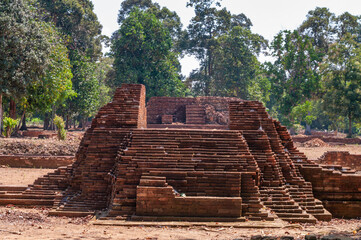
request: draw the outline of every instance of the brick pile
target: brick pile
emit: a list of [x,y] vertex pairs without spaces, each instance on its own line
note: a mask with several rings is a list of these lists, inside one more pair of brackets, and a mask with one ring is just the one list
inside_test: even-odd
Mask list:
[[337,165],[350,168],[359,171],[361,171],[361,155],[353,154],[348,153],[350,152],[342,151],[330,151],[325,153],[316,161],[321,164],[332,165]]

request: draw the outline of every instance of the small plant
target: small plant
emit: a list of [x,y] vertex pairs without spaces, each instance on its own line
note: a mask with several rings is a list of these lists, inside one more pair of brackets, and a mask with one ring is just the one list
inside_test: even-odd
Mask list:
[[19,123],[19,119],[13,119],[9,117],[5,117],[3,120],[4,131],[3,135],[8,138],[9,137],[10,137],[14,129],[18,124]]
[[57,133],[59,141],[60,140],[64,140],[66,139],[67,131],[65,129],[65,124],[63,118],[59,116],[55,115],[54,121],[53,119],[55,125],[56,125],[58,133]]

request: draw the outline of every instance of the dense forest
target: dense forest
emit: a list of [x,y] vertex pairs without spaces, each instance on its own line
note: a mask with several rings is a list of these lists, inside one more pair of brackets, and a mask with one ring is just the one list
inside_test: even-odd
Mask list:
[[[26,129],[26,122],[42,121],[44,129],[54,129],[53,119],[57,115],[64,117],[66,128],[80,127],[96,113],[98,109],[110,100],[115,88],[124,83],[140,83],[146,86],[147,98],[154,96],[223,96],[262,101],[271,115],[293,130],[305,128],[307,133],[312,129],[344,131],[350,136],[361,133],[361,16],[354,16],[347,12],[337,16],[326,8],[311,9],[298,28],[279,32],[271,41],[252,31],[252,21],[245,14],[234,14],[215,0],[189,0],[186,6],[193,9],[195,14],[188,26],[183,26],[177,13],[150,0],[125,0],[121,3],[118,18],[119,29],[110,37],[101,35],[102,27],[97,18],[91,0],[1,0],[0,8],[0,128],[11,119],[16,119],[17,128]],[[193,55],[201,65],[187,77],[182,75],[179,59],[185,55]],[[258,59],[261,54],[270,56],[271,61],[261,63]],[[111,48],[108,54],[102,55],[102,43]]]

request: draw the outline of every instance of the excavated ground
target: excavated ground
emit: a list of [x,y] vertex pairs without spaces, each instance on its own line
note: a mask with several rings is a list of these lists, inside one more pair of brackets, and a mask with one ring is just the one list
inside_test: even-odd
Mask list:
[[0,155],[29,155],[52,156],[73,156],[77,151],[81,140],[84,134],[84,131],[76,131],[72,132],[68,132],[66,141],[60,141],[54,136],[48,139],[30,138],[29,137],[23,138],[0,138]]

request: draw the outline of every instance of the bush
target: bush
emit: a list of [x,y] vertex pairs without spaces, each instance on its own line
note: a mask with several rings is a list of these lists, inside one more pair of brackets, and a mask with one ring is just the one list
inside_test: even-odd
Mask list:
[[30,119],[29,123],[33,125],[34,126],[38,126],[43,124],[43,121],[39,118],[33,118],[31,119]]
[[3,135],[8,138],[9,137],[10,137],[14,129],[18,124],[19,123],[19,119],[13,119],[9,117],[5,117],[3,120],[3,123],[4,131]]
[[67,131],[65,129],[65,124],[63,118],[59,116],[55,115],[54,121],[53,119],[55,125],[56,125],[58,133],[58,139],[60,140],[64,140],[66,139]]

